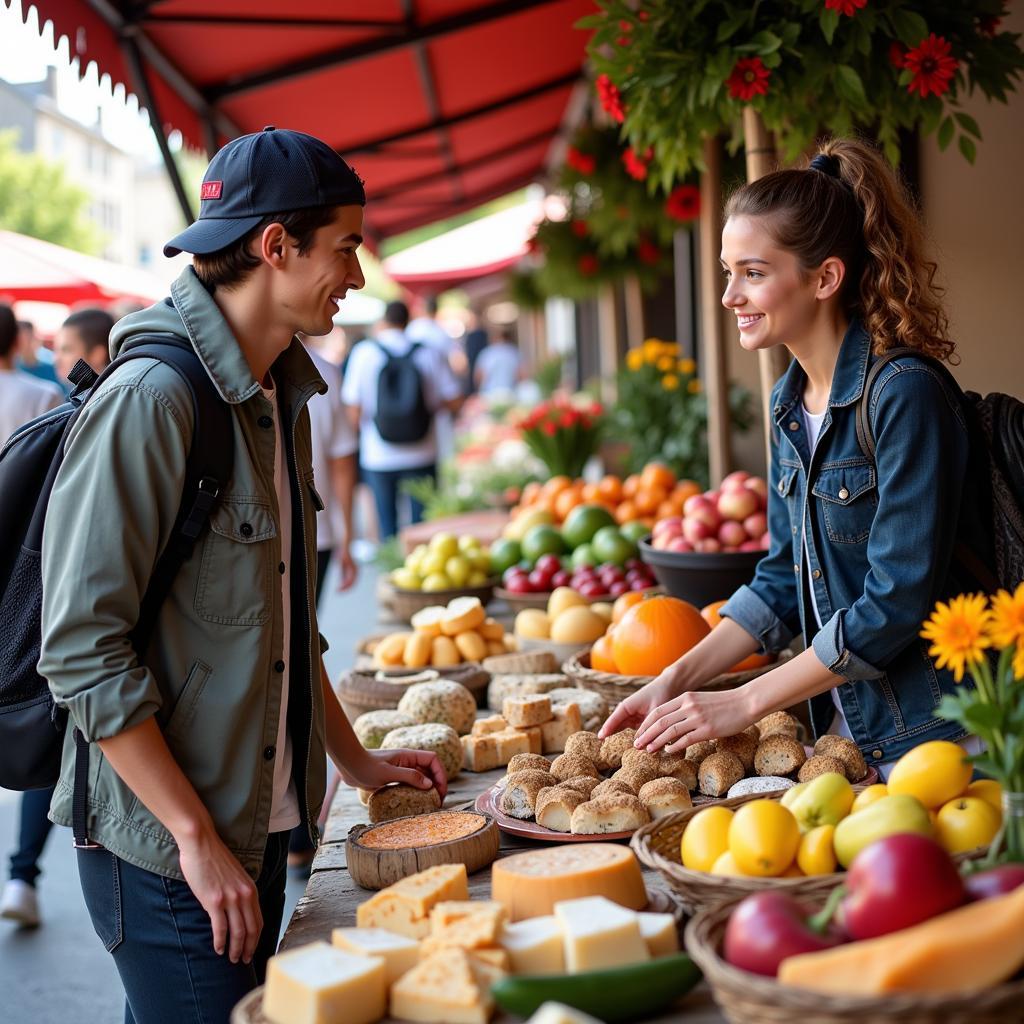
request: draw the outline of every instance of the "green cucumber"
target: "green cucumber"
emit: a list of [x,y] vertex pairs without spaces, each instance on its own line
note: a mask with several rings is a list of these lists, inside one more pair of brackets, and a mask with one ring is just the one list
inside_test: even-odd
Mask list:
[[569,1005],[610,1024],[639,1020],[653,1015],[666,1008],[693,988],[701,978],[701,972],[686,954],[676,954],[649,961],[616,968],[568,975],[511,976],[492,985],[492,996],[501,1007],[524,1018],[529,1017],[546,1001],[556,1001]]

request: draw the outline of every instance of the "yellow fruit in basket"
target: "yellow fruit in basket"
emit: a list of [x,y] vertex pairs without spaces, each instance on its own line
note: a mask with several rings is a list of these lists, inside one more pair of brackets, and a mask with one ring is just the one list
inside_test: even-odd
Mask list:
[[403,632],[388,635],[378,644],[374,651],[374,657],[377,661],[386,666],[398,666],[403,664],[404,653],[406,644],[411,634]]
[[408,637],[403,654],[403,664],[410,668],[423,668],[429,664],[432,651],[432,637],[421,632],[415,632]]
[[437,592],[452,589],[452,583],[446,574],[442,573],[435,573],[425,577],[420,588],[425,592]]
[[446,560],[458,554],[459,552],[458,538],[454,534],[442,532],[434,535],[430,540],[429,547],[431,553],[439,555]]
[[833,841],[835,825],[825,824],[812,829],[802,836],[796,858],[796,864],[801,874],[809,876],[831,874],[837,870],[837,861],[834,850]]
[[935,837],[947,852],[954,855],[987,845],[993,840],[1001,825],[1002,814],[981,797],[957,797],[946,803],[938,810],[935,825]]
[[612,604],[605,602],[597,602],[590,605],[591,610],[596,614],[602,617],[609,624],[612,622],[613,608]]
[[410,590],[420,590],[422,587],[422,581],[420,575],[412,569],[406,567],[395,570],[391,573],[390,579],[393,585],[401,589]]
[[482,573],[485,577],[489,576],[492,570],[492,561],[489,551],[485,549],[476,549],[468,555],[474,570]]
[[424,576],[435,574],[443,573],[448,558],[441,553],[436,551],[428,551],[420,563],[419,570],[420,574]]
[[746,874],[739,866],[731,852],[727,850],[718,857],[710,869],[710,873],[715,875],[726,876],[742,877]]
[[550,620],[547,614],[539,609],[528,608],[520,611],[515,618],[514,631],[518,636],[531,639],[550,639]]
[[683,833],[681,843],[681,861],[686,868],[699,871],[710,871],[720,856],[728,850],[728,831],[735,813],[730,809],[719,805],[700,810],[688,823]]
[[795,816],[777,801],[768,799],[757,799],[738,808],[729,827],[728,846],[741,870],[746,874],[763,877],[780,876],[795,859],[800,842],[800,831]]
[[469,535],[463,535],[458,537],[457,543],[460,551],[466,554],[469,554],[480,549],[481,543],[477,537]]
[[503,625],[499,622],[489,617],[478,627],[478,631],[485,640],[502,642],[506,631]]
[[589,603],[586,598],[571,587],[564,586],[556,588],[549,597],[547,605],[547,613],[550,619],[554,620],[563,612],[572,607],[579,606],[587,607]]
[[445,606],[433,605],[422,609],[414,614],[411,619],[411,624],[415,631],[432,637],[441,635],[441,621],[446,612]]
[[454,636],[454,643],[459,653],[465,661],[480,661],[487,656],[486,642],[479,633],[469,630]]
[[453,640],[447,636],[440,636],[432,638],[430,664],[436,668],[452,667],[461,664],[461,658]]
[[447,559],[444,572],[451,581],[453,586],[457,588],[465,585],[472,571],[472,566],[468,559],[463,555],[457,555]]
[[857,813],[876,801],[888,795],[888,787],[883,783],[878,783],[867,787],[856,795],[850,810],[851,814]]
[[928,808],[937,808],[964,793],[971,779],[972,768],[966,759],[967,755],[964,749],[955,743],[941,740],[927,742],[911,749],[898,760],[887,781],[889,795],[911,795]]
[[550,636],[553,641],[560,643],[584,645],[592,643],[604,635],[608,626],[607,622],[588,607],[576,606],[565,610],[552,621],[550,627]]
[[474,630],[484,622],[487,617],[479,597],[467,597],[454,598],[447,606],[446,613],[441,622],[442,632],[450,637],[467,630]]
[[465,584],[469,587],[481,587],[487,584],[489,579],[488,574],[478,569],[474,569],[470,573]]
[[501,656],[508,652],[508,647],[501,641],[490,640],[486,642],[488,656]]
[[964,795],[979,798],[987,802],[1002,814],[1002,787],[998,782],[988,779],[981,779],[970,783]]

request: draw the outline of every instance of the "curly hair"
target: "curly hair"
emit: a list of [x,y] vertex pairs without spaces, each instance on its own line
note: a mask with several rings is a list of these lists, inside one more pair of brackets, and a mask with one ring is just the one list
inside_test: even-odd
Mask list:
[[898,346],[911,347],[933,357],[954,362],[955,344],[948,335],[948,318],[941,303],[944,290],[935,281],[936,263],[927,257],[924,230],[905,188],[880,152],[864,142],[847,139],[825,139],[817,152],[829,158],[836,174],[809,168],[777,171],[740,187],[727,201],[725,216],[765,216],[766,227],[776,244],[795,255],[807,273],[833,255],[843,261],[847,272],[841,297],[848,314],[859,316],[869,334],[875,355]]

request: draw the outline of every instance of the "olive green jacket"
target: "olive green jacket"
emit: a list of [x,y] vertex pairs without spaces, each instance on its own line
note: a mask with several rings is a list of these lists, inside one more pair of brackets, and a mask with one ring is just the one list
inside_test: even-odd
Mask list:
[[[260,870],[269,825],[284,659],[290,659],[289,725],[300,808],[313,840],[325,788],[324,720],[320,671],[323,642],[316,629],[314,590],[317,496],[313,486],[308,399],[327,388],[297,339],[273,364],[291,483],[295,547],[279,535],[279,510],[273,482],[276,438],[268,402],[217,306],[189,266],[171,287],[171,299],[119,321],[110,339],[113,356],[128,339],[168,332],[188,339],[234,417],[234,470],[191,557],[176,577],[142,664],[128,641],[153,567],[177,516],[194,422],[190,392],[176,371],[156,360],[134,359],[113,373],[86,405],[71,434],[48,508],[43,543],[42,676],[90,745],[88,824],[90,838],[131,863],[169,877],[181,877],[177,848],[170,834],[113,770],[94,741],[110,737],[155,715],[173,755],[211,814],[221,838],[254,878]],[[50,808],[53,821],[70,826],[75,750],[69,727],[61,776]],[[292,645],[283,650],[283,606],[280,575],[284,559],[291,559]]]

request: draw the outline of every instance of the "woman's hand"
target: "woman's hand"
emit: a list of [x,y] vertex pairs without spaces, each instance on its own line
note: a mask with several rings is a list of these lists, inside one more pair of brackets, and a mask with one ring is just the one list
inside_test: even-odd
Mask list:
[[627,728],[637,728],[657,708],[673,698],[684,684],[679,682],[674,671],[674,666],[670,666],[650,683],[632,694],[618,705],[601,728],[599,734],[601,739]]
[[737,734],[755,722],[759,716],[752,708],[748,685],[734,690],[708,692],[698,691],[686,692],[651,710],[639,726],[635,742],[635,747],[652,752],[663,749],[667,753],[673,754],[683,751],[692,744],[710,739]]
[[436,787],[443,800],[447,791],[447,776],[436,754],[432,752],[408,749],[368,750],[356,765],[347,766],[341,773],[344,780],[350,785],[372,790],[394,782],[405,783],[421,789]]

